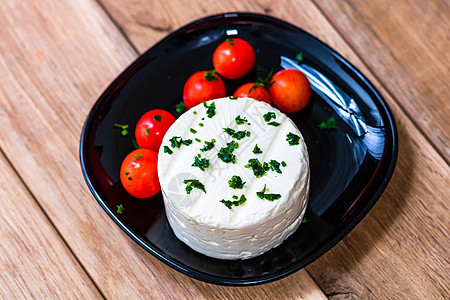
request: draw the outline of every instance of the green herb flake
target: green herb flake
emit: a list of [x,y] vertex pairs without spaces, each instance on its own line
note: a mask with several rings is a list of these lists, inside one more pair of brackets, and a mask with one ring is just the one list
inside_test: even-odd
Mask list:
[[197,124],[201,127],[203,127],[205,125],[202,123]]
[[190,132],[196,134],[197,132],[195,129],[191,128],[190,127]]
[[263,119],[267,122],[268,122],[272,119],[276,119],[276,114],[273,112],[269,112],[263,115]]
[[153,118],[155,121],[160,122],[161,122],[162,116],[160,115],[154,115]]
[[287,135],[286,142],[287,140],[290,146],[297,145],[298,145],[300,140],[300,136],[297,135],[291,132],[290,131]]
[[282,173],[281,168],[280,170],[280,165],[281,165],[278,161],[274,160],[272,160],[269,162],[270,168],[271,170],[276,172],[280,174]]
[[187,109],[187,108],[184,102],[182,100],[181,102],[177,104],[175,109],[177,112],[180,117],[185,111],[186,113]]
[[229,96],[228,98],[231,100],[236,100],[239,98],[236,96]]
[[132,180],[132,177],[127,177],[128,180]]
[[197,111],[193,111],[193,114],[196,115],[197,113]]
[[230,162],[234,164],[236,161],[236,157],[233,153],[233,151],[239,147],[239,145],[237,142],[233,141],[231,141],[225,146],[220,149],[217,155],[223,162],[228,163]]
[[132,143],[135,149],[139,149],[142,147],[140,147],[135,139],[132,139]]
[[123,136],[129,135],[128,134],[128,130],[126,129],[130,126],[125,124],[126,125],[124,125],[116,123],[115,122],[114,127],[116,127],[122,129],[121,134]]
[[305,216],[302,220],[302,222],[303,224],[309,222],[309,221]]
[[118,204],[120,205],[117,205],[117,211],[115,211],[119,214],[123,214],[121,213],[125,210],[122,204]]
[[133,161],[137,161],[139,159],[143,157],[143,156],[144,155],[140,154],[134,158]]
[[179,136],[175,136],[170,139],[169,139],[172,148],[180,148],[181,144],[188,146],[193,142],[191,139],[184,140],[180,137]]
[[298,63],[302,63],[303,61],[303,53],[301,52],[297,54],[295,58],[296,59]]
[[239,197],[237,195],[233,195],[232,198],[237,200]]
[[194,159],[194,164],[193,162],[192,166],[201,168],[200,169],[200,170],[205,171],[210,165],[210,164],[209,160],[205,158],[201,158],[200,154],[198,154]]
[[282,161],[281,164],[284,168],[286,166],[286,162],[284,161]]
[[279,194],[270,194],[266,193],[266,185],[264,185],[264,187],[262,191],[256,193],[259,198],[268,200],[272,202],[273,201],[281,198],[281,195]]
[[195,141],[199,142],[200,144],[201,142],[201,140],[197,138],[195,138]]
[[173,152],[168,146],[164,146],[163,149],[164,149],[164,153],[168,153],[170,156]]
[[245,130],[241,131],[235,131],[234,129],[228,128],[223,128],[225,132],[231,136],[233,138],[240,140],[245,137],[249,137],[251,135],[250,131]]
[[331,130],[336,129],[337,125],[337,123],[333,116],[326,121],[319,124],[319,128],[323,130]]
[[281,124],[277,122],[273,121],[266,124],[276,127],[280,126]]
[[[254,175],[258,178],[263,176],[266,172],[268,168],[268,166],[266,167],[257,159],[255,158],[251,158],[253,159],[249,159],[248,164],[244,166],[247,168],[251,168],[253,172]],[[267,164],[266,162],[265,164]]]
[[251,151],[255,154],[260,154],[264,152],[259,148],[257,144],[256,144],[253,150]]
[[150,128],[146,128],[144,131],[146,135],[149,135],[150,134],[149,129]]
[[204,106],[207,110],[206,111],[206,116],[207,114],[208,118],[212,118],[215,114],[215,111],[216,107],[214,102],[210,102],[212,103],[208,106],[206,102],[203,102]]
[[200,149],[200,151],[205,152],[211,150],[215,145],[216,140],[214,139],[212,139],[211,142],[205,141],[204,143],[204,147]]
[[234,175],[228,182],[229,186],[234,189],[242,189],[246,182],[243,182],[240,176]]
[[243,118],[241,118],[239,114],[235,119],[235,120],[238,125],[241,125],[249,122],[247,120],[245,117]]
[[130,173],[128,172],[124,172],[124,175],[128,175]]
[[185,189],[187,194],[190,194],[194,187],[195,188],[199,189],[202,191],[206,193],[205,187],[199,180],[195,179],[190,179],[188,180],[184,180],[183,183],[186,184],[186,188]]
[[224,200],[224,199],[219,202],[223,203],[228,209],[232,209],[233,206],[239,206],[245,203],[247,199],[246,199],[245,195],[240,195],[242,196],[238,199],[240,200],[231,201],[233,200]]

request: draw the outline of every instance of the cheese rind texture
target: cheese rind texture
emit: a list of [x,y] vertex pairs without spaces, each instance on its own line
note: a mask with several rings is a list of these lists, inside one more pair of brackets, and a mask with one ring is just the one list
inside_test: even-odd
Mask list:
[[[266,103],[248,98],[231,99],[223,98],[208,101],[193,108],[183,114],[169,129],[165,135],[158,156],[158,174],[164,199],[167,218],[177,238],[195,250],[208,256],[223,259],[245,259],[257,256],[280,244],[301,226],[309,195],[309,160],[306,145],[300,132],[294,123],[283,113]],[[235,163],[223,161],[218,155],[220,149],[233,141],[239,145],[232,153],[235,157]],[[265,174],[257,178],[249,166],[249,159],[257,159],[262,164],[266,163]],[[239,176],[245,184],[241,190],[230,187],[229,181],[234,176]],[[188,193],[186,180],[197,180],[204,185],[205,192],[195,187]],[[237,201],[243,194],[246,200],[243,204],[227,206],[220,200]],[[279,198],[271,201],[257,195],[259,191],[268,194],[278,194]],[[245,134],[239,140],[225,131],[226,127]],[[291,133],[299,137],[298,144],[290,145],[286,137]],[[179,144],[179,148],[171,146],[174,137],[193,141]],[[198,160],[207,159],[209,164],[203,164],[203,170],[194,164],[196,155]],[[211,118],[207,116],[208,107],[215,105],[214,114]],[[203,151],[206,142],[216,141],[211,149]],[[270,112],[275,117],[267,122],[263,116]],[[272,161],[278,162],[280,174],[276,168],[269,168]],[[262,153],[257,154],[253,152],[256,144]],[[165,145],[174,153],[170,154],[164,151]],[[235,121],[239,117],[241,122]]]

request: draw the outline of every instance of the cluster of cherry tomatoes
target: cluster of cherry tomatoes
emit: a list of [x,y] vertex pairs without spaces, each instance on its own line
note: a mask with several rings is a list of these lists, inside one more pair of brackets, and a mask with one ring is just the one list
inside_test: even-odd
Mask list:
[[[166,111],[157,109],[145,113],[138,122],[134,132],[136,141],[140,148],[128,154],[122,163],[120,173],[121,183],[128,193],[137,198],[149,198],[160,191],[157,169],[158,152],[165,134],[176,119],[173,115]],[[249,73],[255,65],[255,52],[252,46],[244,40],[237,38],[228,38],[217,47],[213,54],[213,62],[214,70],[196,72],[189,77],[184,86],[183,99],[185,106],[189,109],[205,101],[213,99],[226,97],[226,90],[225,85],[221,77],[232,80],[240,78]],[[267,79],[259,79],[254,82],[249,82],[239,87],[234,93],[233,97],[248,97],[274,105],[282,111],[289,113],[296,112],[302,109],[308,104],[311,94],[311,87],[309,81],[302,72],[292,69],[278,71],[273,77],[270,73]]]
[[[255,52],[252,46],[244,40],[237,38],[228,38],[217,47],[213,54],[213,62],[214,70],[195,72],[186,82],[184,88],[183,99],[185,104],[188,109],[208,100],[225,97],[226,93],[225,85],[221,77],[228,79],[237,79],[242,77],[251,71],[255,63]],[[297,112],[304,108],[309,102],[311,94],[311,87],[309,81],[303,73],[294,69],[286,69],[278,72],[272,76],[271,74],[265,79],[260,79],[255,82],[248,82],[241,86],[234,92],[233,96],[238,97],[250,97],[270,104],[272,103],[281,110],[288,113]]]

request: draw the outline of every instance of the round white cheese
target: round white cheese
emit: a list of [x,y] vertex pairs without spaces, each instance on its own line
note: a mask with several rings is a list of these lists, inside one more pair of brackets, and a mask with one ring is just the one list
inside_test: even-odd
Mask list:
[[184,113],[169,129],[165,135],[158,155],[158,174],[164,199],[167,218],[176,236],[193,249],[208,256],[223,259],[245,259],[259,255],[279,245],[298,228],[301,223],[306,206],[309,192],[309,160],[306,145],[300,132],[293,122],[283,113],[266,103],[247,98],[223,98],[205,102]]

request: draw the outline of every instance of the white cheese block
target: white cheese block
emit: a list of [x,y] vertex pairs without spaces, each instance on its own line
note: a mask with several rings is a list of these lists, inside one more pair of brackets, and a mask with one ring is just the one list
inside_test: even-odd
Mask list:
[[[275,108],[263,102],[247,98],[232,99],[223,98],[205,102],[207,106],[215,105],[215,115],[209,118],[204,104],[200,104],[183,114],[170,128],[165,135],[158,155],[158,174],[164,199],[167,218],[176,236],[193,249],[208,256],[223,259],[244,259],[257,256],[279,245],[297,229],[301,223],[306,206],[309,192],[309,160],[306,146],[299,130],[288,117]],[[252,158],[257,158],[260,164],[274,160],[285,166],[279,166],[281,173],[269,169],[260,177],[256,177],[252,169],[246,166]],[[218,157],[219,150],[233,140],[240,146],[231,153],[235,155],[235,163],[225,162]],[[247,131],[251,134],[238,140],[225,132],[223,128],[230,128],[236,131]],[[228,181],[235,175],[240,177],[245,184],[242,189],[232,189]],[[198,154],[209,161],[209,166],[202,170],[197,166],[191,166]],[[186,189],[188,185],[184,180],[197,180],[204,185],[205,192],[195,187],[188,193]],[[170,146],[172,137],[179,137],[184,140],[193,140],[190,145],[181,144],[179,148]],[[262,192],[265,186],[264,194],[279,194],[280,198],[272,201],[257,196],[257,192]],[[235,201],[241,198],[244,194],[246,202],[228,207],[221,200]],[[291,133],[299,137],[297,144],[291,146],[286,137]],[[206,141],[210,142],[215,139],[214,147],[207,151],[201,151]],[[273,112],[275,117],[268,122],[262,117],[269,112]],[[263,153],[258,154],[252,153],[256,143]],[[248,120],[243,124],[237,124],[236,116]],[[268,125],[271,122],[278,122],[279,126]],[[172,154],[167,153],[167,148],[171,150]]]

